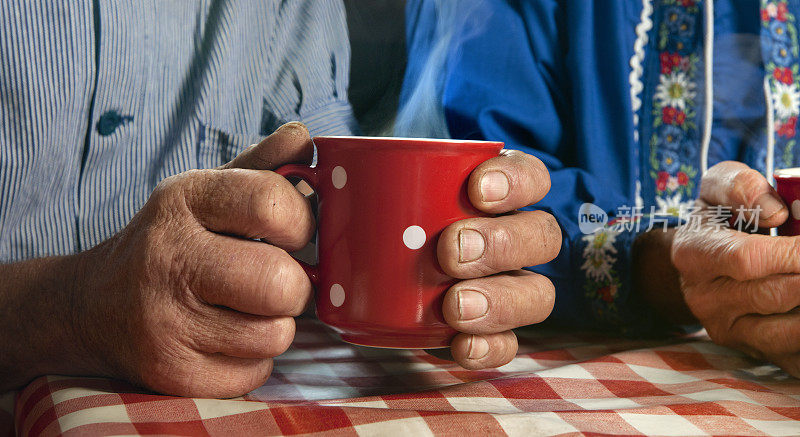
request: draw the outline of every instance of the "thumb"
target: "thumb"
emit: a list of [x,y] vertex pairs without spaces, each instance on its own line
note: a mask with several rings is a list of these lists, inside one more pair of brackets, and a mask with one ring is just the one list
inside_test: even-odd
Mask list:
[[779,195],[762,174],[742,163],[733,161],[724,161],[710,168],[701,180],[700,193],[700,199],[711,206],[717,205],[729,207],[735,215],[737,208],[744,208],[749,217],[750,211],[760,208],[758,219],[758,225],[762,228],[774,227],[783,223],[788,217],[788,210]]
[[231,161],[223,165],[219,169],[237,168],[263,170],[272,170],[284,164],[291,163],[310,163],[313,157],[313,144],[309,132],[305,125],[297,121],[293,121],[283,125],[259,143],[251,146],[239,154]]

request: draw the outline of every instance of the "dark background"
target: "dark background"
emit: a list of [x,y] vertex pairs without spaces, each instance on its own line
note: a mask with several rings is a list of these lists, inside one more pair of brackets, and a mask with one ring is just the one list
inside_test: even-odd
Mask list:
[[347,16],[352,55],[349,91],[350,100],[356,117],[364,135],[386,135],[391,133],[390,129],[396,112],[407,58],[405,39],[405,0],[344,0]]

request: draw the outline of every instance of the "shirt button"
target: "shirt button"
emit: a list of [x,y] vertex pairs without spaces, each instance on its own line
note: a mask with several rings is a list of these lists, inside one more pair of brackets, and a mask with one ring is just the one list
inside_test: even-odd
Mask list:
[[104,136],[111,135],[116,129],[116,128],[125,123],[133,120],[133,116],[126,116],[120,115],[116,110],[111,110],[103,113],[99,118],[96,124],[96,129],[99,135]]

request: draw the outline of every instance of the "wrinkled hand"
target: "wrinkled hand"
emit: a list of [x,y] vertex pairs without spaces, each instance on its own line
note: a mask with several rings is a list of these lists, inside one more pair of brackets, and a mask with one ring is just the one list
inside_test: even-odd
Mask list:
[[252,146],[220,169],[190,171],[162,180],[142,209],[120,233],[85,254],[83,265],[88,286],[76,299],[76,329],[88,356],[101,358],[94,364],[96,373],[131,380],[158,392],[183,396],[229,397],[243,394],[262,385],[272,370],[272,358],[287,350],[296,332],[293,317],[302,313],[312,294],[312,286],[300,265],[286,252],[303,248],[313,235],[315,224],[308,201],[285,178],[267,170],[288,162],[310,162],[313,148],[306,128],[298,123],[288,123],[258,145]]
[[439,264],[446,274],[463,280],[450,288],[445,295],[443,306],[444,319],[459,332],[451,344],[451,353],[454,360],[464,368],[477,369],[500,366],[509,362],[516,355],[518,344],[512,328],[538,323],[548,317],[554,305],[555,293],[553,284],[545,277],[521,268],[548,262],[557,256],[561,246],[561,230],[554,217],[542,211],[517,212],[513,210],[535,203],[545,196],[550,188],[549,174],[543,163],[535,157],[516,151],[505,151],[500,156],[486,161],[473,171],[468,183],[469,198],[477,209],[490,214],[508,214],[495,217],[465,219],[446,227],[439,239],[437,250]]
[[[754,357],[768,359],[800,378],[800,237],[778,237],[740,232],[732,229],[715,230],[707,224],[698,231],[686,225],[677,231],[672,248],[672,262],[681,274],[681,284],[685,300],[692,312],[702,323],[715,342],[742,350]],[[763,229],[780,225],[788,218],[788,210],[774,190],[760,173],[739,162],[723,162],[710,169],[701,182],[699,204],[707,208],[711,205],[730,206],[734,212],[741,206],[748,209],[760,207],[759,224]]]

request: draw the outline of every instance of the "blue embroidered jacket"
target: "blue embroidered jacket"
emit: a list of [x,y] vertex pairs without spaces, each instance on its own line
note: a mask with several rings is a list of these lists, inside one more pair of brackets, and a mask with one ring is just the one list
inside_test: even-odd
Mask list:
[[[422,114],[428,121],[442,119],[447,129],[435,130],[435,123],[406,123],[402,112],[397,132],[504,141],[508,146],[537,155],[551,169],[552,191],[535,207],[553,213],[563,228],[563,246],[559,257],[546,265],[531,268],[550,277],[558,289],[553,321],[573,326],[621,328],[639,332],[653,326],[653,317],[630,289],[631,244],[638,234],[666,220],[673,226],[694,202],[703,168],[724,160],[738,160],[769,174],[773,167],[800,166],[795,144],[795,129],[799,108],[796,1],[719,0],[715,2],[688,0],[614,0],[595,2],[580,0],[479,0],[467,3],[429,0],[411,0],[407,8],[408,67],[402,100],[406,113]],[[579,227],[579,211],[583,203],[593,203],[610,215],[609,224],[592,234],[584,234]],[[771,103],[771,117],[767,117],[767,102]]]

